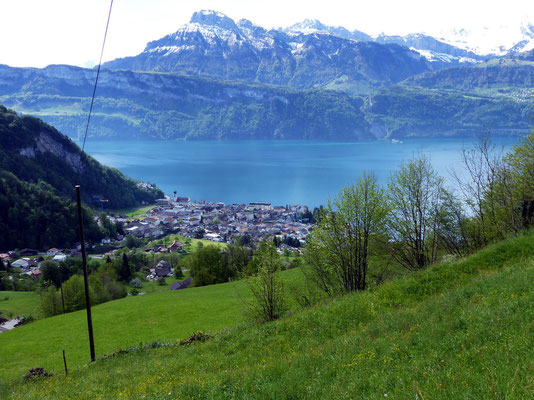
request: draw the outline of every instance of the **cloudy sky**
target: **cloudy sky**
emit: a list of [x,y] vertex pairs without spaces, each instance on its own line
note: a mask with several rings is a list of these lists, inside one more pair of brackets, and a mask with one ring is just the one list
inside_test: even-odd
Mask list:
[[[176,31],[179,27],[188,22],[193,12],[203,9],[217,10],[236,20],[246,18],[266,28],[288,26],[307,18],[315,18],[328,25],[339,25],[373,34],[404,34],[414,32],[425,32],[436,35],[439,31],[458,28],[475,29],[481,27],[518,27],[521,22],[528,21],[534,23],[534,6],[531,0],[511,0],[496,2],[484,0],[449,0],[445,1],[413,0],[376,0],[372,1],[348,0],[271,0],[267,1],[251,0],[114,0],[109,32],[104,56],[105,60],[137,54],[143,50],[147,42]],[[24,67],[41,67],[51,64],[67,64],[83,66],[92,66],[98,61],[110,0],[9,0],[2,3],[2,20],[0,24],[0,64]]]

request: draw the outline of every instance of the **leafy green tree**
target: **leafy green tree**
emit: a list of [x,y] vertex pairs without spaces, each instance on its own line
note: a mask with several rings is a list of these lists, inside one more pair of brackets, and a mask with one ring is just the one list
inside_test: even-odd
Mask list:
[[117,235],[117,230],[116,225],[111,222],[108,217],[106,213],[102,212],[99,215],[100,226],[104,237],[111,238],[115,238]]
[[225,251],[227,257],[229,268],[234,271],[238,274],[243,274],[248,264],[253,257],[253,250],[239,243],[235,244],[228,244],[228,245]]
[[[65,304],[65,311],[70,312],[86,308],[85,307],[85,291],[83,279],[80,275],[74,275],[67,281],[63,284],[63,288]],[[90,298],[93,303],[95,298],[94,293],[90,287]]]
[[98,304],[106,302],[112,299],[102,282],[98,277],[96,273],[94,273],[89,276],[89,284],[91,289],[91,293],[95,296],[91,299],[91,303]]
[[126,236],[126,242],[125,240],[126,247],[130,249],[134,249],[139,247],[141,246],[143,242],[142,240],[137,238],[134,234],[131,234]]
[[[521,229],[529,229],[533,224],[534,218],[534,131],[529,135],[525,138],[520,145],[514,147],[513,151],[505,157],[506,171],[501,172],[501,179],[500,186],[504,186],[505,190],[501,189],[508,198],[509,210],[507,218],[513,224],[509,229],[515,233]],[[507,176],[509,177],[508,186],[504,181]],[[501,205],[507,201],[501,196]],[[515,227],[519,228],[516,231]]]
[[259,268],[257,274],[247,279],[246,283],[252,295],[252,300],[245,303],[247,312],[252,319],[258,322],[264,322],[276,320],[283,316],[287,309],[287,303],[284,291],[284,286],[279,273],[282,267],[281,260],[276,248],[272,242],[261,241],[255,255],[259,263]]
[[[508,169],[503,157],[503,149],[496,146],[488,135],[482,135],[472,148],[462,150],[461,157],[461,167],[464,173],[459,173],[455,171],[453,175],[464,200],[464,204],[470,216],[467,228],[468,239],[471,248],[478,249],[495,240],[503,239],[506,235],[507,228],[502,223],[506,221],[501,220],[504,210],[511,210],[510,206],[512,197],[507,195],[510,191],[510,177],[507,171]],[[516,217],[512,209],[512,215],[507,216],[506,226],[510,221],[515,226]]]
[[135,272],[139,271],[149,263],[148,255],[144,251],[136,249],[126,252],[130,266],[132,267]]
[[12,281],[9,277],[9,274],[5,271],[0,271],[0,291],[4,291],[11,290],[13,289],[13,285]]
[[64,263],[60,263],[58,264],[48,260],[43,262],[40,268],[42,272],[41,279],[46,282],[47,281],[52,283],[58,290],[62,283],[69,279],[69,270],[68,266]]
[[415,270],[424,268],[436,261],[440,244],[440,234],[444,225],[444,217],[447,213],[447,194],[443,185],[443,179],[436,174],[427,156],[419,155],[401,166],[391,177],[388,186],[392,210],[388,218],[388,230],[392,237],[389,243],[389,249],[393,257],[403,266],[409,270]]
[[136,279],[131,280],[129,284],[133,287],[136,288],[140,288],[142,287],[142,283],[138,278],[134,278]]
[[365,290],[367,286],[370,250],[373,240],[385,234],[386,222],[390,212],[385,192],[377,183],[376,178],[372,175],[364,174],[354,185],[344,188],[334,200],[319,216],[317,227],[313,231],[308,237],[305,255],[308,267],[305,271],[307,277],[317,284],[324,292],[331,296],[357,290]]
[[56,289],[52,284],[51,286],[43,288],[39,293],[40,297],[40,308],[42,313],[45,317],[49,317],[61,314],[63,311],[60,295]]
[[174,267],[174,277],[177,279],[183,278],[184,276],[182,269],[180,264],[179,264]]
[[117,271],[112,264],[106,264],[101,265],[91,276],[99,280],[105,291],[111,299],[117,299],[125,297],[127,295],[126,288],[121,283],[117,281],[118,277]]
[[202,286],[217,283],[221,283],[226,282],[236,274],[234,269],[228,265],[227,257],[220,250],[220,248],[214,245],[208,245],[197,248],[197,251],[190,255],[189,258],[190,273],[193,278],[193,286]]

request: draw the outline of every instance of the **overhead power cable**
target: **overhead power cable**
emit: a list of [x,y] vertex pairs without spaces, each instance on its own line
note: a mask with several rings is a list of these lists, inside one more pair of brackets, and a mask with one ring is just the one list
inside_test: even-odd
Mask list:
[[92,98],[82,147],[80,155],[80,161],[78,166],[77,183],[75,187],[78,216],[78,222],[80,234],[80,238],[82,258],[82,262],[84,279],[85,299],[87,318],[90,352],[91,361],[95,362],[95,352],[93,332],[91,309],[88,279],[87,262],[83,224],[83,216],[80,191],[80,175],[86,141],[97,87],[102,61],[110,19],[113,4],[113,0],[111,0],[105,32],[100,57],[97,73],[93,90]]
[[92,95],[88,117],[84,135],[80,156],[80,160],[78,166],[78,178],[79,178],[82,165],[83,161],[83,156],[87,137],[90,124],[93,107],[100,73],[102,62],[105,45],[108,31],[109,25],[113,4],[113,0],[111,0],[107,21],[106,26],[104,37],[102,45],[100,57],[95,81]]

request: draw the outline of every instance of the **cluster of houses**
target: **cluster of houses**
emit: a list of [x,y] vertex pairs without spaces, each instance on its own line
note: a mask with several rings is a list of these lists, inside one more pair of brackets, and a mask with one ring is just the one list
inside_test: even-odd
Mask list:
[[6,253],[1,253],[0,258],[6,266],[9,263],[12,267],[20,269],[20,272],[37,280],[41,275],[41,265],[45,258],[58,263],[66,260],[68,256],[76,256],[80,254],[80,248],[73,250],[67,255],[61,250],[53,247],[45,252],[39,252],[38,250],[26,248],[18,251],[10,251]]
[[174,196],[173,200],[169,198],[158,200],[158,206],[147,213],[145,218],[139,219],[129,222],[120,217],[111,217],[113,222],[120,222],[124,224],[125,235],[132,234],[140,238],[158,238],[170,232],[177,233],[189,238],[201,238],[217,242],[231,242],[237,236],[248,236],[252,241],[256,242],[268,236],[291,237],[303,244],[313,225],[302,221],[302,215],[308,212],[308,207],[297,205],[284,207],[278,206],[273,207],[270,203],[254,202],[247,205],[243,204],[226,205],[220,202],[204,202],[193,203],[187,198]]
[[[303,221],[302,215],[308,212],[308,207],[297,205],[283,207],[261,202],[254,202],[247,205],[243,204],[226,205],[220,202],[210,202],[200,201],[194,204],[188,197],[175,197],[158,200],[157,206],[143,217],[130,222],[126,216],[109,216],[111,222],[118,222],[123,224],[126,235],[133,235],[139,238],[157,239],[171,233],[191,238],[201,238],[217,242],[232,242],[238,236],[246,236],[251,242],[257,242],[266,237],[278,236],[281,240],[285,237],[292,239],[292,243],[304,244],[306,237],[312,230],[312,224]],[[52,248],[42,254],[33,249],[23,249],[19,251],[0,254],[0,259],[35,279],[41,275],[40,266],[45,257],[55,262],[65,261],[67,257],[80,256],[81,246],[78,246],[68,254],[56,248]],[[156,245],[151,251],[162,253],[184,251],[183,243],[176,241],[169,245]],[[150,279],[173,275],[170,266],[160,265],[151,272]],[[297,248],[281,245],[279,250],[288,249],[298,251]],[[102,240],[103,245],[111,243],[112,238]],[[113,239],[120,241],[125,240],[125,235]]]

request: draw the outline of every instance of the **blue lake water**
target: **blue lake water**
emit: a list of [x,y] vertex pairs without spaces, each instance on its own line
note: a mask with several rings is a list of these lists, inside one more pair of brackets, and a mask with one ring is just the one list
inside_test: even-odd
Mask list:
[[[435,169],[447,179],[450,169],[459,166],[460,154],[463,147],[470,148],[476,139],[411,139],[401,143],[381,142],[362,142],[270,141],[107,141],[87,140],[86,151],[100,162],[118,168],[129,176],[143,181],[155,183],[169,195],[176,189],[179,196],[187,196],[194,200],[221,201],[227,204],[257,201],[269,202],[274,205],[301,204],[314,207],[328,202],[342,187],[352,183],[365,171],[374,173],[382,184],[387,183],[389,176],[400,164],[419,152],[423,152],[429,156]],[[519,142],[518,137],[495,138],[495,143],[507,149]]]

